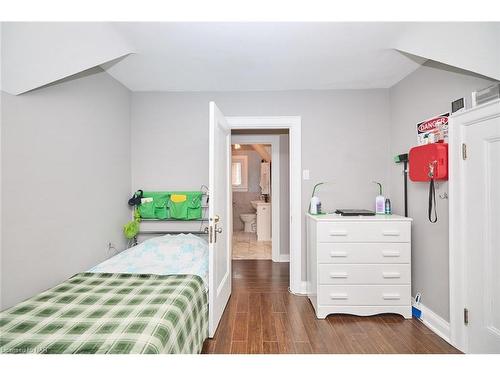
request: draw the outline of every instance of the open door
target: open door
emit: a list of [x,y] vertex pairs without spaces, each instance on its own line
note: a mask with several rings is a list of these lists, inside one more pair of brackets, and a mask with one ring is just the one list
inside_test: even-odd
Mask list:
[[214,102],[210,102],[209,107],[209,226],[209,337],[213,337],[231,293],[231,220],[230,213],[232,194],[230,177],[231,163],[231,154],[230,150],[231,140],[231,131],[224,116]]

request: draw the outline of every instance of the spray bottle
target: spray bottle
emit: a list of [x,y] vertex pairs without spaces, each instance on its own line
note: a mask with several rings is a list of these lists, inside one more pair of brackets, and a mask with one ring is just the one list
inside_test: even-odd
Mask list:
[[374,181],[372,182],[379,185],[379,194],[380,195],[376,196],[375,203],[375,210],[376,214],[385,214],[385,198],[382,194],[382,187],[381,183]]
[[316,189],[321,185],[326,183],[324,182],[320,182],[314,186],[311,199],[310,202],[309,213],[313,215],[316,215],[321,214],[321,202],[319,198],[315,195],[316,191]]

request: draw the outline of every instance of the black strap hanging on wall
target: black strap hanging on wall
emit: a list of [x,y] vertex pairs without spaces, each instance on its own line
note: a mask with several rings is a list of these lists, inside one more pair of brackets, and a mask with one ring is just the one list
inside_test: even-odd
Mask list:
[[[435,189],[434,179],[432,178],[431,177],[429,188],[429,197],[428,214],[428,218],[431,223],[436,223],[438,219],[437,216],[436,204]],[[434,209],[434,218],[432,218],[432,212]]]
[[[428,211],[428,218],[431,223],[436,223],[438,219],[437,214],[436,200],[435,193],[434,170],[434,166],[435,168],[436,161],[429,163],[429,174],[428,174],[430,178],[429,190]],[[434,215],[431,214],[433,213]]]

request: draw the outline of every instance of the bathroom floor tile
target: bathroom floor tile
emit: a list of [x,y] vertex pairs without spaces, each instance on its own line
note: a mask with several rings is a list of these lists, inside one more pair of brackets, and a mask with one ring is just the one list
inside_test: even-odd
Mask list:
[[232,259],[272,259],[272,241],[257,241],[257,237],[256,233],[251,233],[239,231],[235,231],[233,234],[233,240]]

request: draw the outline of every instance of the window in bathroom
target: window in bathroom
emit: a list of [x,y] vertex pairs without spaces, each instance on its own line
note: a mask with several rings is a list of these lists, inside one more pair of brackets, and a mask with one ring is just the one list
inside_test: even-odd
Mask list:
[[232,155],[232,183],[233,191],[242,192],[248,192],[248,159],[247,155]]

